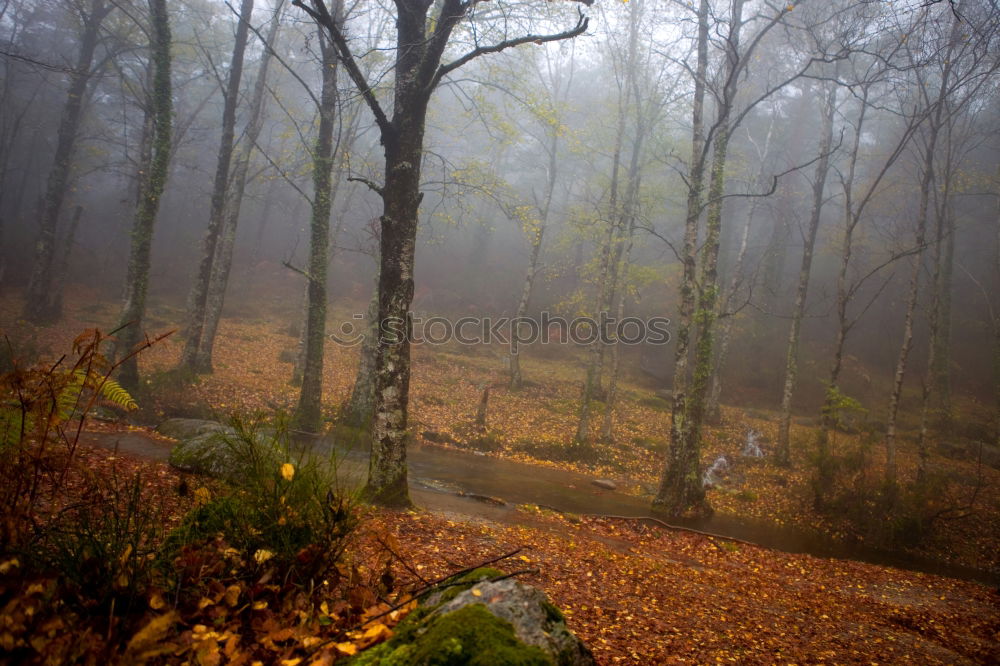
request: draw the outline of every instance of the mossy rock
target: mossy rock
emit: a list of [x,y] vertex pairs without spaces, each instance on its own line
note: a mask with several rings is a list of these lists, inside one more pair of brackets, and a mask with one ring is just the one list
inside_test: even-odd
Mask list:
[[182,441],[171,449],[168,460],[172,466],[186,472],[206,475],[218,478],[231,478],[235,471],[240,465],[225,442],[226,433],[217,431],[200,434]]
[[[174,467],[189,473],[205,475],[229,481],[238,481],[247,473],[246,446],[239,446],[240,437],[235,428],[212,421],[193,419],[171,419],[158,426],[158,432],[180,440],[171,450],[167,461]],[[276,460],[280,457],[277,443],[273,439],[273,429],[261,429],[253,433],[259,445],[258,454],[263,455],[274,455]]]
[[355,657],[349,664],[364,666],[374,665],[451,666],[477,665],[572,666],[593,664],[594,660],[586,646],[567,629],[564,616],[538,589],[511,579],[492,581],[504,575],[495,569],[481,568],[447,581],[441,590],[431,595],[397,627],[395,635],[390,640]]
[[188,418],[171,418],[160,424],[156,431],[165,436],[180,440],[185,440],[209,433],[224,432],[232,432],[232,428],[216,421]]
[[399,634],[389,641],[363,653],[350,662],[353,666],[381,665],[386,666],[493,666],[501,665],[550,666],[556,663],[538,647],[522,643],[515,635],[513,626],[489,612],[485,606],[477,604],[464,607],[451,613],[433,616],[422,624],[420,636],[409,635],[407,640]]

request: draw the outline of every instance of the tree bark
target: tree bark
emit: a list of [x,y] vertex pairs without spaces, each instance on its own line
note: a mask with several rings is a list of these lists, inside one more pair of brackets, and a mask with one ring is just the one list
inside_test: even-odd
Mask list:
[[798,372],[798,351],[801,329],[809,286],[814,249],[824,201],[826,180],[829,171],[837,88],[831,84],[825,102],[818,161],[814,175],[812,193],[812,203],[809,224],[805,235],[792,318],[789,330],[785,364],[785,375],[781,403],[776,458],[777,464],[788,467],[791,463],[790,430],[793,399]]
[[[443,76],[484,53],[504,50],[529,41],[540,42],[571,38],[585,31],[589,22],[582,16],[575,29],[552,35],[508,40],[492,46],[489,51],[477,49],[443,66],[442,58],[455,26],[464,18],[471,5],[460,0],[443,0],[434,4],[428,0],[397,0],[395,60],[393,66],[395,78],[391,116],[384,111],[354,58],[341,26],[333,20],[323,0],[293,0],[329,31],[346,70],[375,116],[385,154],[384,182],[379,189],[383,203],[380,242],[379,305],[380,336],[376,356],[375,409],[372,432],[372,450],[365,494],[372,502],[394,506],[411,506],[408,492],[406,454],[410,369],[410,336],[413,326],[408,312],[413,298],[413,269],[419,206],[421,201],[420,178],[427,108],[433,91]],[[438,9],[429,17],[432,6]]]
[[49,323],[59,319],[61,312],[53,296],[54,265],[58,222],[68,186],[70,173],[84,108],[87,87],[91,79],[94,57],[100,38],[99,32],[102,23],[115,5],[105,5],[105,0],[91,0],[89,12],[82,16],[83,30],[78,57],[69,79],[69,87],[57,135],[53,167],[49,173],[43,207],[35,249],[35,259],[27,290],[24,311],[25,318],[36,323]]
[[[542,206],[539,212],[538,228],[531,230],[531,248],[529,264],[526,270],[522,291],[513,320],[516,326],[526,314],[534,287],[534,282],[539,270],[541,250],[548,221],[557,176],[558,156],[558,132],[553,128],[548,147],[549,159],[545,193]],[[524,383],[520,363],[520,357],[516,337],[511,342],[509,358],[509,386],[511,390],[519,390]]]
[[[166,0],[149,0],[151,44],[150,65],[152,72],[152,89],[146,104],[152,124],[152,154],[147,164],[140,161],[140,187],[140,195],[131,235],[131,244],[116,346],[116,353],[127,354],[141,342],[142,324],[145,313],[148,287],[153,230],[169,171],[172,126],[171,37]],[[136,357],[125,358],[119,369],[119,382],[128,389],[135,390],[139,381]]]
[[930,120],[926,145],[924,151],[915,236],[916,253],[912,259],[903,329],[903,336],[897,360],[889,402],[885,440],[886,454],[885,478],[888,483],[895,484],[897,475],[896,462],[896,435],[898,415],[908,358],[912,343],[914,319],[919,292],[920,277],[924,252],[931,186],[934,181],[935,153],[944,115],[953,65],[952,54],[961,37],[959,19],[953,16],[948,46],[945,53],[942,77]]
[[[299,401],[293,420],[295,428],[303,432],[316,433],[322,432],[322,384],[327,306],[327,283],[332,176],[335,148],[334,144],[335,118],[338,96],[336,84],[338,64],[335,47],[321,31],[320,36],[323,72],[319,114],[320,120],[313,156],[313,175],[314,191],[310,229],[310,256],[308,266],[307,304],[308,309],[305,331],[305,357]],[[337,0],[334,9],[334,21],[342,22],[342,1]]]
[[375,376],[374,378],[376,352],[379,333],[378,316],[379,301],[376,275],[376,284],[366,314],[367,328],[360,350],[359,364],[351,394],[342,412],[342,421],[346,425],[367,430],[371,429],[374,406]]
[[78,228],[83,212],[83,206],[77,205],[74,209],[69,226],[64,236],[61,253],[55,264],[52,288],[52,300],[55,311],[61,312],[64,292],[68,275],[69,265]]
[[692,328],[694,323],[698,230],[702,207],[706,142],[704,122],[704,110],[708,54],[709,16],[709,0],[700,0],[698,16],[697,58],[692,116],[692,155],[688,178],[687,211],[682,255],[683,269],[680,287],[680,299],[675,341],[675,363],[673,379],[670,442],[657,494],[653,502],[652,510],[670,515],[682,515],[691,505],[700,505],[704,500],[704,492],[700,484],[699,459],[688,450],[688,425],[685,412],[688,400],[688,370]]
[[188,300],[188,320],[185,333],[185,344],[181,354],[180,367],[195,372],[208,372],[212,369],[199,364],[199,349],[204,331],[207,302],[212,273],[223,228],[234,145],[236,114],[252,11],[255,0],[242,0],[231,61],[224,97],[222,132],[218,154],[209,214],[209,220],[202,246],[202,254]]
[[238,223],[252,155],[263,126],[268,71],[272,57],[272,51],[280,26],[282,6],[278,4],[274,9],[274,14],[268,29],[255,83],[251,98],[250,113],[242,145],[233,170],[232,186],[227,195],[225,217],[213,262],[205,305],[205,314],[203,328],[196,355],[195,366],[211,372],[214,343],[224,303],[232,261]]

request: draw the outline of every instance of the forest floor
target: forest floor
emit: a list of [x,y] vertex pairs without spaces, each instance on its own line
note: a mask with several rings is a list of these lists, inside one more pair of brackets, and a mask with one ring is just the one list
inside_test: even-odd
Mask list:
[[[584,365],[567,345],[529,351],[521,362],[527,385],[518,392],[507,390],[501,347],[414,346],[409,420],[416,439],[540,465],[571,469],[615,481],[622,492],[649,498],[656,487],[669,432],[670,407],[643,378],[624,377],[614,415],[614,443],[595,443],[582,458],[569,448],[576,429]],[[792,468],[785,469],[739,456],[751,429],[766,453],[777,435],[776,413],[723,406],[721,424],[706,429],[702,453],[703,466],[724,454],[732,464],[721,484],[707,493],[716,513],[814,531],[838,540],[875,547],[889,547],[980,570],[1000,573],[1000,470],[970,458],[949,458],[937,453],[931,458],[932,484],[918,497],[903,497],[900,502],[922,503],[915,511],[937,516],[914,544],[912,516],[901,515],[887,538],[886,522],[876,515],[848,521],[848,510],[877,512],[874,500],[858,496],[848,508],[820,513],[811,508],[815,428],[807,418],[792,424]],[[171,373],[182,348],[181,336],[174,334],[140,356],[140,368],[149,383],[138,400],[144,408],[137,418],[152,425],[171,415],[225,420],[229,413],[294,409],[299,389],[289,383],[297,341],[277,303],[267,303],[222,320],[215,348],[214,373],[198,377],[194,384]],[[86,292],[74,293],[67,300],[67,313],[60,325],[36,329],[23,322],[5,327],[16,348],[30,348],[26,353],[49,359],[67,351],[73,338],[84,328],[113,329],[116,305]],[[884,456],[880,437],[834,432],[833,446],[846,487],[878,489]],[[329,341],[326,351],[323,401],[332,417],[349,394],[354,379],[359,347],[343,347]],[[904,428],[900,435],[899,477],[904,483],[916,477],[917,457],[912,433]],[[146,325],[152,335],[178,328],[182,313],[179,308],[153,305]],[[473,427],[481,385],[492,385],[486,435]],[[14,295],[0,297],[0,322],[15,322],[21,303]],[[327,330],[351,319],[348,312],[334,311]],[[596,402],[592,419],[598,428],[603,416],[603,403]]]
[[[383,581],[385,568],[391,570],[395,594],[507,554],[496,566],[543,590],[565,614],[569,628],[586,642],[600,664],[732,663],[749,664],[988,664],[1000,662],[1000,592],[980,584],[856,562],[786,553],[628,520],[571,517],[531,507],[520,507],[516,520],[501,522],[443,512],[367,510],[345,553],[343,569]],[[359,630],[340,634],[350,592],[338,588],[314,594],[309,603],[273,599],[238,608],[228,598],[262,593],[252,586],[210,583],[200,603],[175,612],[156,589],[146,592],[147,607],[131,620],[132,631],[117,639],[130,646],[154,644],[158,663],[238,663],[327,664],[388,637],[405,612],[379,617],[390,607],[371,598]],[[48,656],[62,660],[71,650],[82,662],[111,663],[104,631],[113,642],[123,628],[105,629],[106,617],[82,615],[60,597],[61,582],[48,579],[18,581],[16,564],[0,566],[0,662],[4,651],[30,644],[40,663]],[[160,506],[167,525],[175,524],[207,488],[162,462],[135,458],[101,448],[79,447],[76,469],[124,478],[141,473],[143,498]],[[79,500],[73,472],[62,499],[70,504]]]
[[[431,579],[521,548],[505,568],[532,570],[522,578],[541,587],[566,613],[570,627],[588,643],[601,663],[997,663],[1000,659],[1000,600],[993,588],[975,583],[850,561],[787,553],[626,520],[573,517],[523,505],[514,520],[499,521],[447,513],[372,511],[360,527],[358,543],[396,543],[394,573],[399,587],[417,583],[417,576]],[[574,431],[582,367],[571,359],[525,357],[524,370],[531,383],[519,393],[503,389],[502,357],[494,350],[416,347],[414,356],[412,416],[416,436],[449,434],[458,448],[468,448],[480,382],[494,382],[489,414],[490,454],[611,478],[635,495],[650,492],[660,469],[670,409],[648,386],[626,380],[616,414],[615,444],[597,446],[589,463],[559,459]],[[167,416],[222,417],[229,412],[292,408],[298,390],[288,384],[292,364],[284,361],[297,343],[280,316],[262,315],[223,320],[216,348],[215,372],[183,387],[169,372],[178,357],[182,340],[173,335],[142,356],[141,369],[149,379],[141,418],[151,424]],[[718,512],[801,526],[834,534],[844,526],[809,509],[808,425],[797,425],[794,468],[788,472],[766,464],[740,464],[709,497]],[[947,471],[946,497],[961,505],[963,494],[976,490],[976,502],[965,518],[944,523],[919,550],[984,569],[994,564],[1000,538],[999,474],[991,468],[935,456],[935,468]],[[13,297],[0,298],[0,319],[14,346],[44,359],[59,355],[85,327],[113,328],[115,305],[75,294],[65,320],[58,326],[34,329],[15,319],[20,304]],[[147,480],[143,491],[177,518],[191,503],[176,493],[182,477],[166,464],[83,447],[78,461],[85,468],[142,470]],[[725,408],[723,424],[708,431],[704,463],[724,453],[737,461],[749,428],[759,432],[766,450],[775,428],[767,414]],[[346,397],[353,381],[357,350],[329,345],[325,399],[332,414]],[[259,633],[257,651],[275,648],[274,658],[300,658],[317,639],[303,631],[276,643]],[[151,334],[176,327],[180,312],[157,307],[150,318]],[[838,435],[837,447],[860,447],[858,436]],[[911,475],[915,457],[905,450],[903,472]],[[180,643],[199,640],[196,627],[181,634]],[[869,460],[877,470],[879,454],[876,446]],[[274,628],[294,616],[259,625]]]

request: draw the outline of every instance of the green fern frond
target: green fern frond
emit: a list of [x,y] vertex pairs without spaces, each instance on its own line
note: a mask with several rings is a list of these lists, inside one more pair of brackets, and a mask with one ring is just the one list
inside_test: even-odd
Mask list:
[[127,411],[131,411],[138,408],[138,404],[125,388],[124,388],[116,381],[110,378],[106,378],[101,386],[100,392],[101,397],[114,405]]

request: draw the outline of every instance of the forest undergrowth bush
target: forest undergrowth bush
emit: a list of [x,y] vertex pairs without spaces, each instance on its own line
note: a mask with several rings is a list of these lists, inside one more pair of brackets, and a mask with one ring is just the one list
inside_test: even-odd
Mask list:
[[86,458],[104,463],[96,468],[80,462],[80,437],[87,414],[98,405],[134,411],[137,403],[111,376],[118,366],[101,353],[108,337],[93,329],[75,339],[72,355],[50,364],[24,368],[14,359],[0,379],[0,610],[0,648],[16,662],[67,663],[86,658],[95,663],[138,662],[172,651],[202,650],[207,644],[190,635],[181,644],[170,642],[183,634],[183,626],[233,626],[254,632],[254,618],[265,608],[308,614],[327,600],[354,595],[358,614],[374,594],[356,592],[370,586],[343,558],[360,515],[353,497],[337,489],[334,463],[292,442],[282,418],[233,418],[232,433],[221,441],[240,462],[241,470],[229,483],[207,480],[192,492],[186,480],[178,488],[164,487],[164,477],[143,464],[138,472],[121,472],[113,454]]
[[810,459],[813,504],[817,511],[838,522],[857,538],[872,546],[884,548],[902,548],[915,547],[932,537],[935,528],[942,519],[964,519],[971,515],[981,481],[981,475],[973,484],[970,496],[963,496],[944,471],[931,468],[913,478],[887,479],[883,468],[875,461],[875,448],[883,443],[884,433],[881,424],[862,422],[854,436],[837,435],[847,421],[857,423],[864,411],[858,402],[834,389],[828,393],[824,416],[829,427],[816,433],[813,453]]

